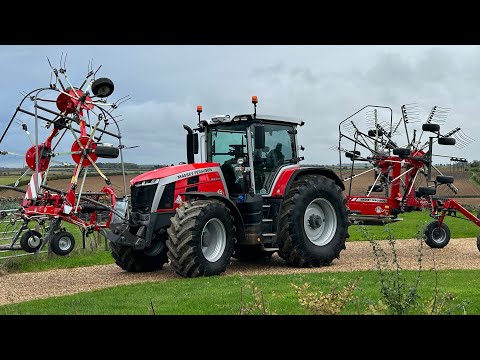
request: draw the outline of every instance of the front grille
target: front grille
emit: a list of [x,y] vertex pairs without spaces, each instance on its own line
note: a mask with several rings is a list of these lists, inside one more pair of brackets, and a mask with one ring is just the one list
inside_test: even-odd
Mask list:
[[158,184],[159,183],[141,186],[135,186],[135,185],[131,187],[131,201],[132,211],[150,212],[154,197],[157,189]]
[[159,203],[158,208],[159,209],[169,209],[173,208],[174,197],[175,183],[175,182],[166,185]]

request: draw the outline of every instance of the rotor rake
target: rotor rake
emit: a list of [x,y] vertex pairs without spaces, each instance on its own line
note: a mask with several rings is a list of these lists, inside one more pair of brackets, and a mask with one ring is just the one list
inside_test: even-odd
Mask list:
[[[447,196],[437,194],[438,188],[456,195],[458,191],[452,176],[447,176],[433,163],[436,157],[448,158],[452,162],[468,162],[465,158],[437,154],[433,153],[433,145],[455,146],[461,150],[474,140],[458,127],[442,134],[439,127],[447,120],[450,109],[436,106],[432,107],[425,121],[420,121],[420,108],[415,104],[407,104],[400,107],[401,117],[398,122],[394,122],[392,108],[370,105],[366,106],[344,120],[339,125],[339,143],[337,148],[340,158],[340,175],[343,181],[348,183],[347,203],[350,213],[350,219],[353,223],[371,225],[380,225],[401,220],[398,215],[412,210],[427,209],[434,220],[426,229],[427,244],[433,247],[444,247],[450,239],[450,231],[443,221],[446,214],[454,216],[458,210],[469,220],[480,226],[480,220],[461,205]],[[370,171],[373,175],[373,183],[364,187],[363,195],[353,195],[352,190],[358,191],[359,187],[352,184]],[[348,176],[343,175],[342,157],[343,153],[351,162]],[[421,142],[424,135],[428,135],[428,140]],[[421,129],[415,128],[421,123]]]
[[[25,169],[13,185],[2,185],[0,188],[16,191],[24,195],[19,210],[12,212],[6,226],[0,224],[0,234],[3,230],[3,236],[12,235],[9,251],[19,247],[28,252],[40,252],[47,242],[52,251],[60,255],[67,255],[74,247],[74,237],[61,226],[61,222],[65,221],[79,227],[84,237],[102,230],[108,226],[117,197],[110,179],[96,163],[99,158],[112,159],[120,158],[121,168],[123,176],[123,198],[127,199],[127,191],[122,150],[126,148],[122,143],[117,117],[112,115],[116,108],[130,98],[126,95],[114,102],[108,102],[107,98],[114,92],[114,84],[109,78],[95,78],[101,66],[93,71],[93,60],[89,61],[87,73],[80,86],[75,88],[67,75],[66,60],[62,55],[59,69],[55,68],[47,57],[51,72],[49,86],[36,89],[24,95],[0,137],[0,157],[13,163],[13,157],[23,157]],[[53,188],[48,185],[49,174],[59,168],[58,163],[66,171],[72,171],[70,182],[66,190]],[[86,191],[85,184],[90,169],[94,170],[105,182],[105,186],[96,192]],[[48,224],[42,233],[30,229],[28,223],[38,220]],[[21,131],[27,136],[29,147],[23,156],[19,152]],[[30,181],[25,189],[21,188],[22,180],[30,174]],[[101,222],[99,213],[106,213]],[[70,159],[60,161],[65,155]],[[13,151],[5,149],[13,146]]]

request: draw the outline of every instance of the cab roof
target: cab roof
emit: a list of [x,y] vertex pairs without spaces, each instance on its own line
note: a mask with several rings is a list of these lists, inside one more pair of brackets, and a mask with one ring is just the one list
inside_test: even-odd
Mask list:
[[[305,123],[299,119],[290,117],[271,115],[257,114],[256,117],[257,120],[276,122],[298,125],[302,125]],[[229,117],[228,115],[223,115],[215,117],[209,122],[210,125],[214,125],[222,123],[229,123],[233,122],[242,121],[253,120],[253,114],[240,114],[242,115],[237,115],[233,117]],[[220,121],[214,119],[218,119],[224,116],[224,120]]]

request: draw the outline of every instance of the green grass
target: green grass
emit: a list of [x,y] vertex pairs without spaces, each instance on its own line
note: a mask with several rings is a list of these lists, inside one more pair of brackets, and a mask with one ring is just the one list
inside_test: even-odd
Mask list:
[[3,267],[10,273],[35,272],[44,271],[53,269],[72,268],[108,264],[113,264],[114,261],[109,251],[101,250],[96,250],[82,249],[80,244],[67,256],[55,256],[48,258],[48,253],[42,253],[37,255],[17,257],[4,260],[2,262]]
[[[149,314],[151,301],[157,314],[238,314],[240,306],[240,288],[246,285],[247,278],[237,275],[189,279],[182,278],[156,283],[147,283],[115,287],[96,291],[0,306],[0,314]],[[359,279],[359,285],[354,294],[359,297],[358,305],[363,309],[370,302],[376,302],[380,299],[379,276],[377,272],[371,271],[349,273],[328,273],[248,276],[262,292],[269,307],[278,314],[308,314],[299,304],[295,291],[291,285],[293,283],[300,285],[306,282],[311,283],[311,288],[329,292],[333,284],[340,287],[355,279]],[[480,314],[480,302],[477,297],[480,290],[480,271],[472,270],[451,270],[447,271],[439,271],[439,291],[456,294],[455,304],[466,303],[465,311],[469,314]],[[434,271],[423,271],[419,288],[422,299],[427,299],[433,294],[435,279]],[[344,309],[343,314],[357,314],[357,304],[351,303]],[[412,282],[415,275],[414,271],[403,271]],[[249,302],[248,289],[244,289],[244,299]]]
[[[400,214],[398,218],[403,218],[403,220],[388,225],[391,229],[395,239],[407,239],[416,238],[418,231],[434,219],[430,217],[428,211],[415,211],[408,213]],[[465,217],[459,213],[457,213],[457,217],[445,216],[445,222],[451,230],[451,238],[469,238],[476,237],[480,232],[480,228],[472,222],[465,220]],[[374,239],[379,240],[388,238],[386,231],[386,226],[367,226],[367,229]],[[350,238],[347,240],[351,241],[366,240],[362,233],[360,225],[351,225],[349,229]]]
[[7,185],[15,183],[19,176],[0,176],[0,185]]

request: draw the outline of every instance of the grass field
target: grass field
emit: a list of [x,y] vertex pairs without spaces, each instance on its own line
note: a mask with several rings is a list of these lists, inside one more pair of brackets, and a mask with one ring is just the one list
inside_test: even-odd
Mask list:
[[[97,291],[0,306],[0,314],[138,314],[145,315],[150,313],[152,302],[155,314],[239,314],[240,306],[240,291],[243,287],[244,303],[253,303],[251,293],[247,287],[247,280],[253,281],[254,285],[260,289],[263,295],[266,307],[278,314],[307,314],[308,312],[300,306],[294,289],[291,284],[301,285],[306,282],[311,284],[311,289],[318,289],[327,294],[334,284],[340,288],[358,278],[358,288],[353,292],[359,301],[348,304],[342,313],[347,314],[363,313],[369,304],[378,302],[380,298],[379,277],[378,272],[370,272],[273,275],[251,276],[247,278],[238,275],[203,278],[171,280],[157,283],[147,283],[110,288]],[[451,305],[465,304],[463,309],[460,305],[454,313],[480,314],[480,303],[477,296],[480,291],[480,271],[470,270],[438,271],[439,291],[453,293],[455,298]],[[432,296],[435,286],[435,272],[423,270],[419,287],[420,303],[424,302]],[[413,281],[416,272],[410,271],[403,271],[409,281]]]

